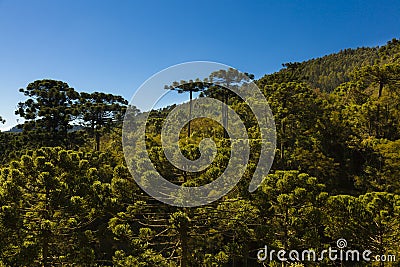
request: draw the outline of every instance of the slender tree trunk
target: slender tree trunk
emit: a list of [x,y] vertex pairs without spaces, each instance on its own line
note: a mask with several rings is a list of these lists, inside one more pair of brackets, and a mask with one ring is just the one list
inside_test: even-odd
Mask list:
[[228,134],[228,95],[226,91],[225,90],[227,89],[221,89],[222,91],[222,105],[221,103],[222,111],[222,122],[224,130],[224,138],[228,138],[229,137]]
[[99,134],[98,130],[96,130],[95,135],[96,147],[96,151],[100,151],[100,132]]
[[281,120],[281,143],[280,148],[281,156],[280,154],[281,158],[282,168],[283,170],[287,169],[285,167],[285,157],[284,159],[285,155],[284,151],[285,149],[284,145],[285,131],[285,127],[284,122],[285,121]]
[[225,124],[225,111],[224,100],[224,96],[221,102],[221,118],[223,129],[223,136],[226,137],[225,134],[226,125]]
[[192,111],[192,90],[190,90],[190,96],[189,111],[189,115],[188,130],[188,138],[190,138],[191,134],[191,127]]
[[226,92],[225,97],[225,105],[226,103],[225,108],[225,125],[226,129],[225,138],[228,138],[228,95]]
[[378,98],[380,98],[382,95],[384,84],[381,80],[379,83],[379,84]]

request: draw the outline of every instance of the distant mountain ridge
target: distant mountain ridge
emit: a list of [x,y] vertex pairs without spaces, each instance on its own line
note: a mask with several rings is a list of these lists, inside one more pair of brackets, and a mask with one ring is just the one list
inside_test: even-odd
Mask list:
[[19,133],[23,131],[22,129],[18,128],[18,125],[17,125],[13,127],[9,130],[4,132],[15,133]]
[[[14,133],[18,133],[23,132],[23,130],[21,127],[20,129],[18,125],[17,125],[13,127],[9,130],[4,132]],[[85,127],[78,125],[73,125],[73,128],[67,131],[70,132],[74,132],[80,130],[81,130]]]

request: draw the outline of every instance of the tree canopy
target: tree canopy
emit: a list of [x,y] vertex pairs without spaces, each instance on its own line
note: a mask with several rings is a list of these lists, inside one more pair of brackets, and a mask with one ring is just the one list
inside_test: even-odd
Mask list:
[[[164,88],[182,93],[189,92],[189,103],[181,104],[189,113],[193,112],[192,100],[196,97],[211,97],[219,100],[242,119],[248,135],[250,154],[241,180],[224,197],[204,206],[185,208],[166,205],[152,198],[136,184],[135,179],[149,180],[158,172],[170,182],[183,187],[199,186],[211,183],[224,172],[231,161],[236,162],[242,156],[233,154],[234,145],[241,141],[228,138],[224,126],[236,132],[238,126],[225,109],[208,111],[222,116],[220,121],[204,118],[192,119],[189,129],[179,129],[179,151],[190,161],[208,153],[210,147],[200,150],[202,139],[209,138],[215,143],[216,153],[211,163],[206,169],[196,172],[181,170],[169,161],[161,141],[161,133],[167,117],[176,108],[176,104],[156,110],[141,112],[135,108],[127,114],[128,102],[121,96],[97,91],[83,92],[70,87],[66,82],[46,79],[32,82],[20,90],[27,99],[17,105],[16,114],[25,119],[20,131],[0,132],[0,266],[216,266],[309,266],[295,258],[282,263],[277,257],[260,262],[257,252],[268,246],[269,251],[312,250],[319,252],[329,248],[338,249],[336,240],[345,239],[349,250],[370,250],[373,256],[385,256],[388,261],[350,262],[326,258],[311,265],[316,266],[398,266],[400,237],[400,42],[395,39],[381,47],[350,49],[308,61],[284,63],[281,70],[255,81],[267,100],[274,115],[277,137],[275,158],[270,171],[256,191],[249,193],[248,187],[260,158],[260,128],[250,107],[236,93],[225,89],[230,86],[245,91],[255,76],[230,69],[210,73],[208,79],[174,82]],[[135,130],[128,133],[129,146],[122,148],[122,122],[125,115],[140,121],[148,114],[145,140],[139,139]],[[135,151],[136,157],[127,161],[123,154]],[[155,170],[149,171],[148,162],[143,160],[148,155]],[[235,169],[228,173],[229,177],[236,175]],[[138,142],[145,142],[145,148],[141,149]]]

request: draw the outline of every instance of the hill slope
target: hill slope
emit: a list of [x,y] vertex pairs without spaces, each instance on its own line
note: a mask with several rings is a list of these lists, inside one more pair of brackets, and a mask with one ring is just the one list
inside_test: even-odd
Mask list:
[[297,80],[302,80],[308,82],[312,87],[321,89],[323,91],[329,92],[342,83],[350,80],[351,74],[355,68],[367,65],[371,65],[377,62],[382,62],[399,61],[400,55],[400,41],[397,39],[393,39],[383,46],[379,47],[364,47],[353,49],[345,49],[336,53],[313,59],[302,62],[293,62],[282,64],[284,68],[275,73],[266,75],[258,81],[260,85],[270,84],[276,82],[283,82]]

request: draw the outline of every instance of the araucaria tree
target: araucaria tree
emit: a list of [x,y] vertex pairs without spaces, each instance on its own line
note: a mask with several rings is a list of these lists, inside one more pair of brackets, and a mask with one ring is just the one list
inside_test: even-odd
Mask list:
[[39,143],[45,143],[53,146],[60,145],[66,146],[68,130],[72,128],[70,123],[78,113],[78,108],[77,104],[79,97],[79,93],[69,86],[67,83],[60,81],[45,79],[43,80],[38,80],[29,84],[25,89],[21,88],[20,90],[25,96],[30,97],[24,102],[20,102],[15,114],[24,118],[25,122],[23,126],[24,130],[35,134],[31,137],[39,140]]
[[95,145],[96,151],[100,151],[100,139],[102,134],[121,123],[128,103],[122,96],[120,96],[98,92],[91,93],[83,93],[80,94],[80,118],[83,125],[95,139],[96,147]]
[[199,79],[194,80],[196,81],[191,80],[187,81],[182,80],[179,82],[173,82],[172,85],[166,85],[165,84],[164,89],[177,91],[178,93],[182,93],[189,92],[189,113],[188,132],[187,134],[189,138],[191,134],[191,121],[192,107],[193,93],[196,92],[200,92],[204,90],[209,86],[209,84],[206,79],[204,82]]

